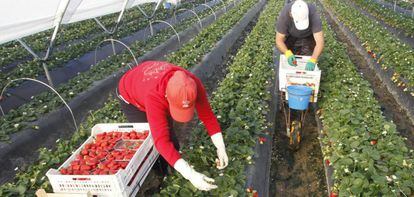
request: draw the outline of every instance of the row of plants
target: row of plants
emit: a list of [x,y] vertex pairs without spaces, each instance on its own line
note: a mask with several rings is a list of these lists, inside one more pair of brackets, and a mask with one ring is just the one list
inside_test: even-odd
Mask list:
[[378,4],[373,0],[351,0],[354,2],[359,6],[370,13],[372,15],[376,18],[383,21],[390,26],[404,31],[406,35],[412,38],[414,37],[414,18],[408,16],[404,14],[395,12],[392,10],[388,8],[386,8]]
[[[102,41],[108,38],[112,38],[109,34],[102,33],[95,36],[90,39],[79,42],[73,44],[69,44],[64,50],[54,52],[49,59],[45,63],[50,71],[51,70],[58,67],[64,66],[68,62],[73,59],[77,59],[86,53],[95,50],[96,46]],[[42,66],[42,62],[38,60],[34,60],[30,59],[19,64],[12,70],[6,73],[1,71],[0,76],[0,87],[3,87],[6,83],[9,80],[22,77],[36,78],[39,76],[44,75],[44,71]],[[119,29],[116,34],[112,36],[114,38],[121,38],[130,35],[138,30],[146,28],[149,24],[148,20],[139,20],[135,18],[129,23]],[[161,19],[165,19],[169,18],[168,14],[168,10],[163,10],[157,13],[156,18]],[[184,8],[188,8],[192,7],[192,3],[186,3],[181,6]]]
[[238,22],[239,22],[242,17],[257,1],[249,1],[243,5],[238,9],[232,9],[227,17],[223,17],[219,19],[213,24],[209,27],[203,30],[190,42],[186,44],[177,52],[173,52],[167,57],[167,61],[172,62],[185,68],[188,68],[195,65],[200,62],[204,55],[211,51],[219,40]]
[[414,2],[413,2],[410,0],[384,0],[387,2],[394,4],[396,1],[397,6],[398,6],[402,8],[408,9],[409,10],[413,8],[414,6]]
[[[67,45],[75,40],[82,40],[94,33],[103,31],[100,27],[94,20],[91,19],[79,22],[63,25],[56,39],[55,45],[63,44]],[[0,51],[0,55],[2,59],[0,66],[6,65],[15,61],[29,56],[29,54],[17,41],[13,41],[8,43],[1,45]],[[53,30],[47,30],[24,38],[24,41],[29,44],[35,52],[41,52],[46,49],[49,40]],[[124,16],[123,20],[126,24],[143,16],[138,8],[134,8],[127,11]],[[114,13],[106,16],[100,17],[100,21],[106,26],[113,26],[118,16],[118,13]],[[149,11],[149,6],[144,6],[143,9]]]
[[[55,168],[57,167],[70,156],[71,152],[77,148],[90,134],[90,130],[96,123],[119,122],[126,122],[126,120],[120,109],[119,102],[115,99],[110,99],[102,108],[95,111],[83,122],[79,130],[68,140],[58,140],[56,143],[56,149],[54,150],[44,148],[40,150],[39,160],[35,164],[30,166],[26,169],[22,169],[16,176],[13,182],[5,184],[0,187],[0,196],[14,196],[18,195],[23,196],[34,196],[35,189],[44,188],[49,191],[51,191],[50,185],[47,179],[44,175],[49,168]],[[233,9],[236,9],[248,3],[251,4],[252,0],[250,1],[244,1],[238,6]],[[233,13],[227,13],[224,17],[228,16]]]
[[390,69],[394,74],[391,80],[404,91],[410,93],[414,98],[414,67],[412,66],[414,62],[413,49],[409,46],[403,43],[377,22],[372,20],[353,8],[345,2],[337,0],[321,0],[329,9],[333,10],[337,18],[353,32],[362,44],[362,45],[376,62],[381,65],[382,69],[386,70]]
[[[55,43],[55,46],[73,44],[86,41],[92,37],[100,35],[104,33],[100,26],[92,19],[83,21],[62,26]],[[18,42],[14,41],[2,45],[0,52],[1,61],[0,66],[6,65],[29,56],[29,54]],[[128,31],[132,32],[136,30],[134,27],[138,21],[147,21],[137,7],[125,11],[120,28],[121,29],[127,28],[122,31]],[[52,35],[52,30],[48,30],[28,37],[24,39],[35,52],[41,52],[46,50],[51,33]],[[101,23],[108,27],[113,27],[119,14],[115,13],[100,18]],[[180,8],[190,8],[196,4],[204,3],[204,0],[197,0],[191,3],[185,2],[180,4]],[[154,17],[156,19],[166,17],[166,12],[171,14],[172,10],[159,10]],[[153,6],[152,4],[147,4],[141,7],[146,12],[152,12]],[[116,37],[120,37],[119,33]]]
[[319,102],[320,109],[317,113],[322,120],[323,126],[322,134],[323,152],[326,164],[333,167],[334,171],[333,175],[334,185],[331,196],[410,196],[414,194],[414,165],[414,157],[413,150],[408,150],[403,138],[399,136],[394,123],[383,116],[380,105],[376,99],[368,81],[360,74],[348,55],[345,44],[337,41],[335,34],[324,20],[325,50],[319,62],[323,74],[320,88],[322,97]]
[[[54,93],[48,91],[32,97],[32,100],[16,109],[12,109],[4,116],[0,120],[0,140],[8,140],[10,134],[15,133],[29,127],[30,124],[34,129],[39,128],[35,125],[32,125],[31,123],[48,113],[64,105]],[[82,92],[90,88],[93,82],[103,79],[121,68],[127,66],[127,63],[131,61],[131,55],[126,51],[120,54],[111,56],[105,60],[101,61],[92,67],[87,71],[78,74],[78,75],[67,82],[56,87],[56,91],[60,93],[63,98],[67,101],[72,99]],[[135,56],[139,57],[167,40],[175,34],[169,29],[165,29],[156,34],[152,37],[144,41],[137,41],[130,46],[132,51],[135,51]],[[175,27],[177,31],[181,31],[187,28],[195,22],[197,18],[194,17],[181,23]],[[199,14],[200,17],[204,17],[211,14],[211,10],[206,10]],[[217,10],[226,5],[218,5],[212,8]]]
[[246,167],[253,164],[254,147],[258,141],[258,135],[267,129],[270,123],[266,121],[266,116],[269,112],[269,103],[271,96],[268,90],[274,80],[274,69],[272,69],[272,58],[275,32],[274,27],[277,16],[285,2],[280,0],[270,0],[267,6],[260,16],[256,25],[247,38],[228,68],[228,73],[224,80],[220,82],[218,89],[214,92],[211,101],[211,105],[220,122],[223,132],[226,149],[230,159],[229,165],[223,170],[217,170],[214,162],[216,157],[215,147],[211,142],[204,128],[201,124],[191,132],[191,138],[188,146],[182,149],[183,156],[196,170],[214,178],[218,188],[207,192],[203,192],[196,189],[178,173],[165,179],[161,192],[156,196],[235,196],[258,195],[253,189],[245,188],[246,177],[245,172]]

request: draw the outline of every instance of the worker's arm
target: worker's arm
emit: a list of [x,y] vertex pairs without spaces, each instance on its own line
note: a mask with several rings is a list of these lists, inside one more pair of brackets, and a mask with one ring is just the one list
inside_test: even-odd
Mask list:
[[195,109],[197,110],[197,114],[199,118],[203,123],[204,124],[209,135],[210,136],[212,136],[217,133],[221,132],[221,129],[218,121],[210,105],[208,100],[206,91],[202,83],[198,78],[194,76],[194,79],[196,83],[197,87],[197,99],[195,105]]
[[168,123],[167,117],[169,116],[168,111],[168,103],[164,101],[164,99],[159,97],[155,95],[149,95],[149,98],[147,98],[146,108],[147,118],[149,123],[154,144],[156,148],[163,158],[181,174],[185,178],[191,182],[197,189],[206,191],[217,188],[217,186],[213,184],[214,180],[200,173],[195,170],[183,159],[182,159],[180,154],[175,148],[171,140],[170,135],[170,131],[171,127]]
[[286,51],[288,51],[288,49],[285,43],[288,33],[288,24],[290,19],[291,21],[289,14],[289,7],[287,6],[285,6],[280,13],[277,20],[276,27],[276,35],[275,39],[276,43],[276,46],[281,53],[282,54],[286,54]]
[[288,49],[285,43],[286,37],[286,35],[281,33],[277,31],[275,41],[276,39],[276,46],[279,50],[280,52],[286,56],[288,63],[291,66],[296,66],[296,58],[292,51]]
[[288,49],[285,43],[286,37],[286,35],[279,32],[276,32],[276,39],[275,37],[276,42],[276,46],[282,54],[286,54],[285,53]]
[[181,158],[181,156],[174,146],[173,142],[171,141],[170,134],[170,126],[167,117],[169,117],[168,108],[168,104],[163,98],[159,98],[159,96],[150,94],[147,98],[145,106],[146,110],[147,117],[151,131],[152,137],[156,148],[163,158],[173,167],[177,160]]
[[211,139],[217,150],[218,164],[218,169],[224,169],[228,164],[228,157],[226,151],[222,133],[221,134],[221,129],[217,119],[213,112],[209,103],[205,89],[203,85],[199,79],[195,77],[195,79],[197,86],[197,97],[196,108],[198,115],[199,119],[203,122]]
[[323,32],[321,31],[313,34],[315,41],[316,44],[314,49],[313,51],[312,58],[316,60],[318,60],[318,59],[322,52],[324,47],[324,41]]

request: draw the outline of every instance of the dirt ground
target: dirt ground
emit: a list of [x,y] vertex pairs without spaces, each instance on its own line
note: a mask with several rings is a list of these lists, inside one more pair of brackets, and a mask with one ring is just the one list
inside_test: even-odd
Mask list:
[[311,109],[306,118],[303,135],[299,150],[293,150],[289,148],[289,140],[286,134],[285,120],[282,111],[278,112],[277,117],[278,121],[275,130],[274,140],[273,142],[272,159],[270,191],[271,196],[295,197],[314,196],[327,196],[327,192],[326,181],[324,172],[322,152],[319,145],[317,124],[314,118],[314,114]]

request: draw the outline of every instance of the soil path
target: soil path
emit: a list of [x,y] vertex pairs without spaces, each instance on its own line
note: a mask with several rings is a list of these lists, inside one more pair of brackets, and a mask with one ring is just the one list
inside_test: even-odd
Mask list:
[[301,142],[299,150],[295,151],[289,148],[289,140],[286,134],[286,128],[284,123],[285,119],[282,112],[280,110],[277,115],[279,121],[275,128],[275,134],[273,143],[271,176],[272,176],[270,192],[271,196],[287,196],[291,197],[316,196],[327,196],[327,192],[325,174],[323,164],[323,158],[318,138],[318,130],[316,121],[315,121],[313,112],[307,114],[304,127],[303,138]]

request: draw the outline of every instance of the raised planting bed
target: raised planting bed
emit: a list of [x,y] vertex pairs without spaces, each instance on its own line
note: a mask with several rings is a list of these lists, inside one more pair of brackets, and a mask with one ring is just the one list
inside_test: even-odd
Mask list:
[[[142,16],[141,17],[142,19],[133,18],[130,23],[126,23],[124,28],[121,27],[116,33],[116,35],[110,35],[103,33],[80,42],[70,43],[64,43],[69,46],[60,51],[53,52],[49,59],[45,62],[49,70],[65,66],[69,61],[79,59],[86,53],[93,51],[102,40],[109,38],[121,39],[135,32],[148,27],[149,21]],[[44,75],[44,73],[41,60],[29,60],[23,62],[7,73],[3,72],[0,73],[0,86],[3,87],[7,82],[9,80],[21,77],[29,77],[36,78]],[[166,10],[162,10],[157,14],[155,19],[168,20],[171,22],[176,23],[171,17],[170,11]],[[105,56],[101,55],[98,60],[101,60],[105,58],[112,52],[112,48],[106,51]],[[192,8],[193,4],[189,3],[185,3],[182,8]],[[199,6],[197,10],[208,10],[211,12],[207,7]],[[192,16],[190,12],[186,12],[184,19]],[[89,65],[94,64],[92,53],[89,64]],[[160,25],[165,28],[168,27],[164,24]],[[216,4],[221,3],[218,1],[214,1]],[[106,43],[108,49],[110,48],[108,43]],[[150,32],[147,28],[147,34]]]
[[[53,163],[50,165],[42,165],[43,162],[44,164],[44,159],[48,159],[49,158],[44,158],[42,154],[41,155],[40,161],[39,163],[29,167],[30,168],[28,171],[19,173],[16,178],[16,182],[13,184],[5,185],[4,184],[4,189],[8,192],[15,192],[14,190],[10,191],[10,187],[9,186],[13,187],[14,184],[19,184],[22,181],[26,180],[26,177],[30,176],[34,177],[33,176],[32,172],[38,174],[40,170],[43,173],[48,167],[52,167],[57,163]],[[88,120],[92,119],[98,121],[107,121],[109,119],[114,119],[110,121],[119,122],[125,122],[123,118],[123,116],[119,116],[119,113],[118,115],[112,116],[108,114],[99,115],[95,113],[93,113],[93,114]],[[110,111],[104,109],[109,108],[112,110],[116,110],[119,111],[119,106],[118,108],[111,106],[116,104],[116,102],[112,100],[111,104],[105,105],[103,109],[100,111],[104,111],[104,113],[109,113]],[[59,152],[60,148],[59,150],[60,145],[57,145],[57,152],[48,152],[49,154],[58,155],[59,155],[58,158],[54,157],[54,161],[61,161],[66,158],[61,158],[62,152]],[[253,2],[251,0],[250,2],[243,2],[236,6],[246,6],[246,3],[247,3],[251,6]],[[77,137],[79,133],[76,133],[73,137],[76,142],[79,143],[80,138]],[[25,188],[30,190],[29,193],[34,191],[32,187],[28,187],[30,188]],[[209,30],[213,31],[218,28],[222,28],[218,26]],[[232,15],[228,14],[227,14],[222,17],[229,17]],[[110,117],[105,119],[107,119],[107,120],[103,120],[102,117]],[[256,12],[260,10],[261,9],[257,10],[257,6],[255,6],[256,10]],[[39,180],[39,182],[43,183],[44,179],[43,180]],[[88,121],[84,124],[90,125]],[[243,12],[238,13],[240,12],[237,13],[243,15]],[[59,144],[62,142],[60,141],[57,143]],[[117,114],[117,112],[112,113]],[[38,178],[41,179],[41,177]],[[256,4],[259,5],[261,4]],[[38,186],[40,185],[39,183]]]
[[394,9],[394,3],[397,2],[397,3],[395,6],[395,12],[402,13],[402,14],[406,14],[407,16],[411,16],[412,6],[413,8],[414,4],[412,3],[410,3],[404,0],[400,0],[396,1],[392,0],[376,0],[374,1],[384,7],[386,7],[390,9]]
[[[255,9],[250,9],[252,10],[248,13],[252,12],[256,12],[256,13],[260,10],[260,6],[256,6],[258,5],[262,5],[258,3],[254,8]],[[252,14],[245,14],[250,17],[245,17],[243,21],[247,20],[251,20],[252,18]],[[215,27],[210,29],[211,32],[218,31],[215,29],[221,28],[218,26]],[[226,16],[222,16],[224,17],[228,17],[232,16],[229,14],[224,15]],[[246,6],[246,3],[242,2],[241,5]],[[241,15],[240,18],[243,14],[241,11],[240,13],[238,12],[239,15]],[[254,2],[248,2],[250,6]],[[228,35],[235,35],[237,34],[231,33]],[[240,23],[246,25],[246,23],[244,22]],[[101,95],[102,95],[102,93],[98,93]],[[241,29],[237,30],[240,31],[241,31]],[[229,31],[232,32],[234,31]],[[204,64],[199,64],[202,65]],[[176,42],[175,44],[177,44]],[[206,80],[205,78],[204,80]],[[61,128],[60,130],[62,130]],[[174,40],[175,42],[175,39]]]
[[[353,10],[347,11],[346,12],[348,5],[338,1],[322,1],[327,9],[328,16],[331,17],[348,38],[361,55],[364,56],[369,66],[374,70],[376,74],[386,86],[388,90],[394,97],[394,98],[405,111],[413,123],[414,121],[414,108],[410,107],[414,105],[414,97],[413,80],[411,79],[414,75],[412,64],[414,61],[414,56],[412,56],[413,49],[401,43],[397,40],[379,25],[371,21],[361,14]],[[358,19],[354,17],[359,17],[365,21]],[[366,34],[369,30],[370,34]],[[331,9],[335,10],[334,13]]]
[[266,117],[270,112],[269,102],[272,96],[268,88],[272,86],[274,71],[272,67],[273,41],[275,33],[274,28],[275,20],[278,13],[275,9],[280,11],[285,1],[269,1],[268,5],[259,18],[256,25],[229,67],[229,72],[226,77],[219,85],[218,89],[214,92],[211,101],[212,106],[218,117],[222,127],[228,154],[230,158],[229,166],[223,170],[217,170],[214,163],[215,149],[201,126],[192,132],[189,146],[182,149],[183,155],[195,169],[215,178],[218,189],[207,192],[198,191],[186,180],[178,174],[169,177],[164,181],[164,185],[159,195],[164,196],[174,195],[181,196],[213,196],[222,195],[226,196],[265,195],[267,190],[266,182],[252,182],[253,178],[250,173],[264,169],[251,167],[260,155],[254,155],[255,146],[263,146],[259,142],[259,136],[269,134],[268,128],[272,126]]
[[404,32],[407,37],[414,38],[414,18],[406,16],[407,15],[397,13],[374,2],[376,1],[372,0],[351,0],[349,1],[353,2],[362,8],[367,11],[377,19],[382,21],[388,25],[397,29],[404,31]]
[[[2,181],[8,180],[14,174],[13,170],[16,165],[20,166],[24,163],[29,162],[36,158],[36,154],[33,154],[36,149],[40,147],[52,147],[56,139],[70,135],[74,129],[68,112],[66,108],[60,108],[30,124],[34,129],[26,129],[13,135],[10,143],[3,143],[1,149],[2,156],[8,159],[3,160],[5,166],[9,166],[1,171],[4,176]],[[127,53],[122,56],[115,56],[115,60],[120,61],[115,70],[119,69],[120,64],[123,68],[113,74],[113,70],[107,70],[105,75],[102,75],[100,79],[92,79],[87,83],[91,84],[88,91],[79,94],[80,91],[70,97],[73,98],[69,104],[73,109],[77,122],[82,121],[88,114],[90,110],[99,108],[116,85],[119,78],[126,69],[124,62],[131,61]],[[165,55],[181,46],[178,42],[176,36],[170,37],[172,32],[164,32],[164,34],[160,33],[151,38],[158,42],[137,44],[136,48],[140,53],[144,44],[148,49],[155,48],[149,52],[138,60],[141,61],[148,59],[161,59]],[[182,44],[188,41],[198,33],[198,24],[188,23],[193,25],[184,31],[179,33],[181,38]],[[210,23],[214,22],[214,16],[211,15],[202,21],[205,27]],[[216,14],[220,15],[225,12],[223,8]],[[60,105],[56,99],[56,107]],[[82,91],[88,89],[88,87],[84,87]],[[109,62],[105,65],[114,65]],[[74,80],[75,85],[80,83]],[[232,8],[231,4],[227,9]],[[96,67],[98,72],[100,67]],[[72,95],[68,91],[67,95]],[[34,142],[34,138],[39,139]],[[83,76],[87,78],[91,76]],[[185,25],[180,28],[185,28]],[[44,138],[39,137],[44,135]]]
[[[93,50],[88,52],[78,59],[70,60],[64,66],[50,70],[50,75],[54,82],[55,87],[65,83],[78,75],[91,69],[92,66],[95,66],[96,62],[103,61],[111,61],[106,59],[114,55],[112,46],[109,41],[101,45],[107,44],[99,48],[98,46],[95,51]],[[11,86],[21,84],[17,87],[9,87],[5,92],[11,96],[4,97],[1,103],[2,110],[6,113],[12,109],[16,109],[23,104],[27,103],[32,97],[49,90],[48,88],[38,83],[34,83],[30,81],[17,81],[9,85]],[[130,46],[138,42],[146,42],[151,37],[149,28],[143,28],[143,29],[121,39],[120,40],[125,44]],[[177,21],[173,18],[166,20],[173,25],[180,26],[179,24],[183,22],[187,24],[186,20],[191,20],[191,16],[195,15],[189,11],[177,14]],[[163,23],[153,24],[153,33],[155,34],[161,31],[173,31],[169,26]],[[200,5],[193,9],[204,15],[212,12],[206,6]],[[125,50],[126,52],[126,48],[115,41],[115,52],[118,54]],[[220,1],[210,1],[208,4],[216,9],[218,9]],[[36,78],[42,81],[47,81],[46,77],[43,75]],[[23,82],[23,84],[19,83]]]
[[[105,34],[102,29],[93,19],[65,25],[64,25],[57,37],[55,50],[59,51],[78,43],[87,41],[97,36],[103,35]],[[6,43],[0,46],[0,56],[2,57],[0,65],[0,71],[7,71],[11,69],[10,67],[15,66],[24,61],[31,60],[33,57],[16,41],[11,41],[13,42]],[[127,31],[131,32],[136,30],[137,26],[142,22],[147,23],[149,22],[136,6],[135,8],[125,11],[119,30],[115,36],[119,37]],[[52,30],[48,30],[24,38],[24,39],[34,51],[39,52],[45,51],[48,44],[49,38],[53,31]],[[115,13],[100,18],[101,23],[108,27],[112,27],[115,23],[120,13]],[[153,17],[156,19],[164,19],[170,14],[171,10],[158,10],[157,14]],[[206,1],[198,0],[190,3],[184,2],[179,6],[182,8],[190,8],[196,4],[204,3]],[[141,7],[144,11],[148,12],[152,11],[154,4],[148,4]]]
[[333,31],[324,20],[325,44],[326,49],[319,62],[320,68],[324,71],[321,83],[321,98],[319,102],[320,109],[317,114],[322,123],[320,130],[322,136],[323,152],[326,166],[328,166],[328,172],[334,172],[329,175],[331,195],[348,196],[410,196],[414,190],[412,177],[414,173],[413,165],[413,150],[409,150],[406,146],[403,138],[399,136],[394,123],[386,120],[381,111],[379,103],[375,98],[369,83],[360,74],[348,55],[345,45],[337,40]]
[[[54,110],[63,105],[57,96],[51,92],[47,92],[30,98],[31,101],[15,110],[11,110],[0,120],[1,124],[1,131],[3,140],[7,139],[7,135],[17,132],[28,127],[32,121],[36,120],[45,114]],[[76,77],[73,78],[66,83],[58,86],[56,90],[67,100],[70,100],[74,98],[80,93],[88,89],[95,82],[103,79],[120,68],[125,67],[131,60],[131,54],[124,52],[119,55],[112,57],[93,66],[87,71],[82,73],[78,73]],[[165,29],[152,37],[151,37],[146,40],[134,43],[131,45],[131,49],[135,51],[135,56],[139,56],[168,40],[168,39],[175,34],[169,29]],[[183,30],[193,24],[190,29],[180,33],[180,36],[183,42],[187,41],[197,34],[197,23],[194,23],[194,19],[185,22],[176,27],[178,31]],[[171,46],[179,46],[176,37],[167,42],[174,42],[169,44],[165,44],[156,50],[159,53],[165,54],[169,51],[162,51],[162,49],[171,49]],[[202,23],[206,26],[214,21],[214,17],[212,15]],[[211,13],[208,9],[204,11],[201,16],[205,16]],[[219,16],[225,11],[222,9],[216,14]],[[147,59],[153,58],[150,55]]]

